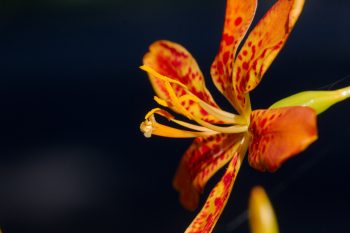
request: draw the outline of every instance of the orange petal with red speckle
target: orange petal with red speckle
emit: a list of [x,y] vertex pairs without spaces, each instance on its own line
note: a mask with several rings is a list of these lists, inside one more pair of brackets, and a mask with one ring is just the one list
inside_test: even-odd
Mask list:
[[257,0],[247,0],[243,1],[239,0],[227,0],[226,7],[226,12],[223,31],[219,50],[211,67],[211,74],[214,82],[217,88],[235,105],[234,99],[232,93],[232,75],[233,63],[236,53],[238,47],[241,41],[245,35],[253,19],[256,10],[257,4]]
[[242,148],[246,145],[241,145],[239,149],[235,152],[229,164],[225,173],[221,179],[216,185],[210,193],[208,198],[205,203],[202,209],[184,233],[210,233],[213,229],[225,206],[232,190],[234,182],[241,165],[246,150]]
[[[153,69],[160,74],[166,76],[171,79],[176,80],[185,85],[190,92],[207,103],[218,108],[215,102],[206,87],[204,78],[195,60],[187,50],[180,45],[173,42],[163,40],[161,41],[156,41],[150,46],[149,51],[143,58],[143,63]],[[210,115],[196,103],[188,99],[182,101],[181,105],[192,114],[210,122],[220,122]],[[170,97],[168,91],[165,86],[164,81],[157,78],[149,74],[149,78],[156,93],[162,100],[169,101],[170,107],[177,112],[179,111],[171,105]],[[171,84],[177,97],[180,97],[186,94],[186,89],[175,83]]]
[[238,143],[244,134],[218,134],[213,136],[196,138],[184,155],[177,170],[173,183],[174,188],[179,191],[181,204],[186,208],[193,211],[198,205],[199,197],[203,190],[208,180],[222,167],[230,160],[239,147]]
[[258,170],[262,171],[266,170],[272,172],[278,169],[282,164],[286,160],[304,150],[313,142],[317,139],[317,130],[316,113],[312,108],[306,107],[288,107],[284,108],[281,108],[265,110],[257,110],[252,112],[249,130],[252,136],[251,142],[249,146],[249,151],[248,160],[251,166]]
[[304,4],[304,0],[279,0],[266,14],[259,22],[249,35],[246,41],[242,47],[238,55],[234,65],[234,72],[233,77],[234,81],[234,93],[241,104],[240,108],[244,111],[247,107],[247,101],[243,102],[245,98],[245,94],[254,89],[260,82],[264,74],[280,51],[287,39],[301,12]]

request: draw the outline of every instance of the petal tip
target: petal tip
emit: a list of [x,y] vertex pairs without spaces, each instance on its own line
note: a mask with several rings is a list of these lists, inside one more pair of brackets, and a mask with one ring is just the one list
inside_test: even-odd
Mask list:
[[195,189],[195,188],[192,184],[189,178],[189,174],[185,174],[184,172],[185,172],[183,169],[181,175],[179,171],[178,171],[174,179],[172,184],[174,189],[179,192],[179,200],[182,206],[186,209],[190,211],[194,211],[198,206],[199,201],[200,191]]

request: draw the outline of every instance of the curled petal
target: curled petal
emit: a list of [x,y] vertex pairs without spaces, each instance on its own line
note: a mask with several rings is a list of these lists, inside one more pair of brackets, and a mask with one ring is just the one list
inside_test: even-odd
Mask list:
[[[152,85],[158,97],[168,103],[169,107],[175,111],[180,113],[184,112],[178,106],[174,106],[173,101],[174,97],[179,98],[190,92],[203,101],[210,105],[218,108],[209,91],[207,90],[203,76],[195,60],[187,50],[180,45],[173,42],[163,40],[161,41],[157,41],[152,44],[143,59],[143,63],[155,71],[156,72],[150,72],[147,70]],[[201,118],[206,121],[219,123],[219,121],[212,116],[195,102],[187,97],[180,101],[181,108],[185,109],[191,113],[191,114]],[[165,76],[169,80],[161,79],[155,73]],[[174,92],[171,94],[169,88]]]
[[261,171],[267,170],[272,172],[278,169],[284,161],[304,150],[313,142],[317,139],[317,135],[316,112],[312,109],[308,107],[285,107],[287,108],[282,108],[266,110],[257,110],[252,112],[249,130],[251,134],[251,142],[249,146],[249,153],[248,160],[251,166]]
[[193,210],[198,206],[199,197],[203,190],[208,180],[222,167],[230,160],[239,147],[239,143],[243,135],[244,134],[218,134],[213,136],[196,138],[193,143],[183,156],[175,176],[173,183],[174,188],[180,193],[180,201],[183,206],[189,210]]
[[250,228],[252,233],[279,233],[277,219],[272,206],[268,197],[265,191],[262,187],[258,186],[253,188],[250,195],[249,204],[249,218]]
[[301,12],[304,4],[304,0],[279,0],[266,14],[252,31],[249,35],[246,41],[242,47],[238,55],[234,65],[234,72],[233,76],[234,80],[234,89],[237,100],[241,103],[240,109],[246,112],[249,105],[248,100],[244,101],[247,97],[247,93],[254,89],[260,82],[264,74],[275,58],[278,54],[285,43]]
[[238,47],[240,43],[247,31],[253,19],[256,10],[257,4],[257,0],[227,0],[226,7],[226,11],[223,31],[219,50],[211,67],[211,74],[214,82],[219,91],[223,93],[229,101],[230,100],[235,106],[235,100],[232,94],[232,75],[233,63],[236,53]]
[[233,187],[233,185],[245,154],[246,148],[245,137],[241,141],[240,148],[236,151],[231,160],[224,175],[223,176],[210,193],[208,198],[205,203],[204,206],[185,232],[186,233],[210,233],[213,229],[227,202]]

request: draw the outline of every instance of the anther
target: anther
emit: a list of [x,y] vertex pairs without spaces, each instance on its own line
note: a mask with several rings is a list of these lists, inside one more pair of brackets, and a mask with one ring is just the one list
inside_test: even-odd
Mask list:
[[152,135],[153,130],[153,126],[152,121],[146,120],[145,121],[141,123],[140,128],[146,138],[150,138]]

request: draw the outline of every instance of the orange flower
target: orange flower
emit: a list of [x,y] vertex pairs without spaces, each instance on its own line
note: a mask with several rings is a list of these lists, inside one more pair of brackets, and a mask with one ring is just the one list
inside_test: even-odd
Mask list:
[[[173,182],[174,186],[180,193],[180,201],[187,209],[194,210],[198,204],[199,196],[207,182],[219,169],[228,164],[225,174],[212,190],[203,208],[186,231],[186,233],[204,233],[211,232],[224,208],[247,150],[249,150],[248,160],[251,166],[261,171],[276,171],[284,161],[302,151],[317,139],[316,115],[330,106],[350,96],[350,87],[331,92],[309,92],[301,93],[278,102],[268,109],[251,111],[249,94],[260,82],[264,74],[285,43],[301,12],[304,0],[279,0],[274,5],[253,29],[237,55],[237,49],[252,22],[257,4],[257,0],[227,0],[225,23],[219,50],[211,67],[211,76],[217,88],[229,101],[236,110],[237,114],[230,113],[220,109],[206,88],[204,78],[196,62],[189,52],[180,45],[169,41],[157,41],[150,46],[150,51],[144,56],[142,69],[148,73],[152,85],[157,95],[154,98],[157,103],[174,111],[195,122],[194,124],[179,120],[165,110],[158,108],[151,110],[146,116],[140,127],[146,137],[153,135],[178,138],[195,138],[193,143],[183,156]],[[176,128],[164,125],[156,121],[155,115],[159,115],[182,127]]]

